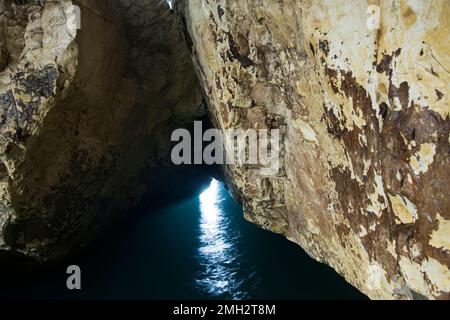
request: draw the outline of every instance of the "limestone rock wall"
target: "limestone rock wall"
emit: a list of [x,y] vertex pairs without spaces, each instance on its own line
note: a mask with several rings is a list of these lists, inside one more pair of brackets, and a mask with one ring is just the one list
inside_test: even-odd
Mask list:
[[[243,200],[246,218],[268,229],[282,234],[300,245],[314,258],[328,264],[369,297],[393,299],[450,298],[450,152],[449,61],[450,2],[445,0],[344,1],[306,0],[179,0],[177,6],[184,19],[186,34],[209,107],[217,126],[221,128],[279,128],[283,129],[282,169],[277,176],[263,177],[258,169],[246,166],[227,167],[230,182]],[[380,29],[368,29],[369,5],[376,5],[380,10]]]
[[33,257],[40,260],[61,258],[74,247],[87,243],[101,225],[137,200],[144,190],[143,172],[160,164],[169,153],[171,130],[191,122],[197,116],[203,114],[202,98],[186,45],[179,30],[177,18],[168,8],[166,2],[138,0],[107,1],[103,0],[81,0],[72,2],[81,8],[81,30],[77,31],[75,11],[71,1],[2,1],[0,21],[0,245],[0,256],[13,253]]

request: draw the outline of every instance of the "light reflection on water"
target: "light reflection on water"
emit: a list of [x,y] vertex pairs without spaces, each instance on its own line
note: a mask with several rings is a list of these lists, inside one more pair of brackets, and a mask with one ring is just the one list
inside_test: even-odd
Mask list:
[[232,218],[226,210],[224,204],[228,195],[226,190],[220,182],[213,179],[210,185],[200,196],[200,209],[201,213],[200,224],[200,235],[199,233],[200,246],[198,252],[198,257],[202,267],[202,272],[198,274],[196,281],[197,285],[208,293],[212,297],[222,298],[241,299],[248,298],[248,294],[244,288],[245,283],[251,281],[256,278],[256,274],[252,271],[242,274],[241,265],[242,254],[239,250],[238,246],[240,238],[239,232],[233,230],[232,225]]

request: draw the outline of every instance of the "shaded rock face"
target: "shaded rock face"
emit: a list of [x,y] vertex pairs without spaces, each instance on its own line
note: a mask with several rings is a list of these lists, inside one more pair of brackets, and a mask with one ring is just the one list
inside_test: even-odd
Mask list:
[[[450,298],[450,200],[449,196],[450,180],[449,56],[450,3],[446,1],[377,1],[257,0],[178,0],[179,11],[184,15],[186,34],[211,113],[218,128],[279,128],[283,129],[282,169],[277,176],[263,177],[258,169],[244,166],[227,167],[228,177],[244,204],[246,218],[299,244],[314,258],[331,266],[351,283],[370,297],[391,299]],[[381,22],[379,29],[369,30],[367,8],[374,3],[380,8]]]
[[144,171],[151,174],[149,169],[162,163],[170,152],[170,134],[174,128],[182,127],[204,113],[201,94],[187,48],[179,31],[177,18],[163,1],[128,0],[114,1],[85,0],[74,1],[81,9],[81,30],[77,31],[75,11],[70,0],[55,1],[1,1],[0,32],[1,36],[0,83],[0,255],[14,253],[34,257],[39,260],[58,259],[65,256],[72,248],[86,243],[103,223],[118,214],[123,207],[133,204],[143,193],[148,182],[141,178]]

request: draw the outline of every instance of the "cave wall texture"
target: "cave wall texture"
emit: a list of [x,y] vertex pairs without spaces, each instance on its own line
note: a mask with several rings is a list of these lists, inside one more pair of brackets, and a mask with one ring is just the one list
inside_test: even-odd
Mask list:
[[[227,171],[229,180],[244,203],[245,218],[269,230],[280,233],[301,246],[314,258],[329,265],[371,298],[399,299],[450,298],[450,223],[449,68],[450,2],[445,0],[430,1],[424,0],[337,1],[309,0],[179,0],[177,9],[184,17],[187,41],[213,118],[218,128],[279,128],[283,130],[282,169],[279,175],[269,177],[261,176],[259,169],[246,166],[228,166]],[[377,5],[381,13],[380,29],[370,30],[367,25],[369,5]]]
[[[70,1],[28,1],[0,0],[0,257],[13,253],[48,261],[65,256],[72,248],[87,243],[100,226],[120,212],[121,208],[135,202],[149,184],[139,177],[164,162],[170,150],[170,133],[203,114],[202,92],[217,128],[280,128],[283,136],[281,170],[277,176],[262,176],[258,167],[226,166],[228,182],[242,202],[247,219],[300,245],[314,258],[329,265],[369,297],[392,299],[450,299],[450,156],[449,66],[450,2],[445,0],[338,0],[176,0],[176,16],[161,0],[73,0],[82,9],[81,30],[76,31],[74,11]],[[367,26],[369,4],[381,8],[381,27],[371,31]]]
[[178,18],[157,0],[123,0],[119,1],[93,0],[73,1],[81,10],[81,30],[77,31],[75,11],[71,1],[2,1],[0,21],[1,54],[0,63],[0,256],[13,254],[34,257],[39,260],[59,259],[73,248],[87,243],[107,220],[118,218],[122,208],[136,202],[149,182],[142,178],[143,172],[151,176],[151,168],[165,161],[170,152],[170,135],[173,129],[190,123],[198,116],[204,113],[201,93],[188,51],[179,29]]

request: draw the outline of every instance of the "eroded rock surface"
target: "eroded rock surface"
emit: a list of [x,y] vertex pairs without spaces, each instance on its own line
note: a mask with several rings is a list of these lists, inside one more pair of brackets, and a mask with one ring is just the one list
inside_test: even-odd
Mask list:
[[[312,257],[330,265],[351,283],[372,298],[403,299],[435,298],[448,300],[450,288],[450,152],[449,61],[450,1],[406,0],[390,1],[244,0],[186,0],[177,2],[179,10],[185,17],[186,38],[191,47],[197,70],[217,126],[221,128],[280,128],[284,130],[283,166],[278,176],[262,177],[259,169],[246,166],[228,167],[229,179],[243,200],[246,218],[270,230],[281,233],[304,248]],[[376,5],[381,14],[381,28],[371,30],[367,26],[369,5]]]
[[177,18],[163,1],[127,0],[116,1],[84,0],[74,1],[81,9],[81,30],[77,31],[75,11],[70,0],[55,1],[1,1],[0,32],[1,36],[0,81],[0,256],[11,252],[43,260],[60,258],[73,248],[89,241],[101,224],[137,200],[145,189],[146,182],[142,177],[143,171],[158,165],[169,153],[171,131],[188,123],[203,113],[202,98],[187,48],[179,31]]

